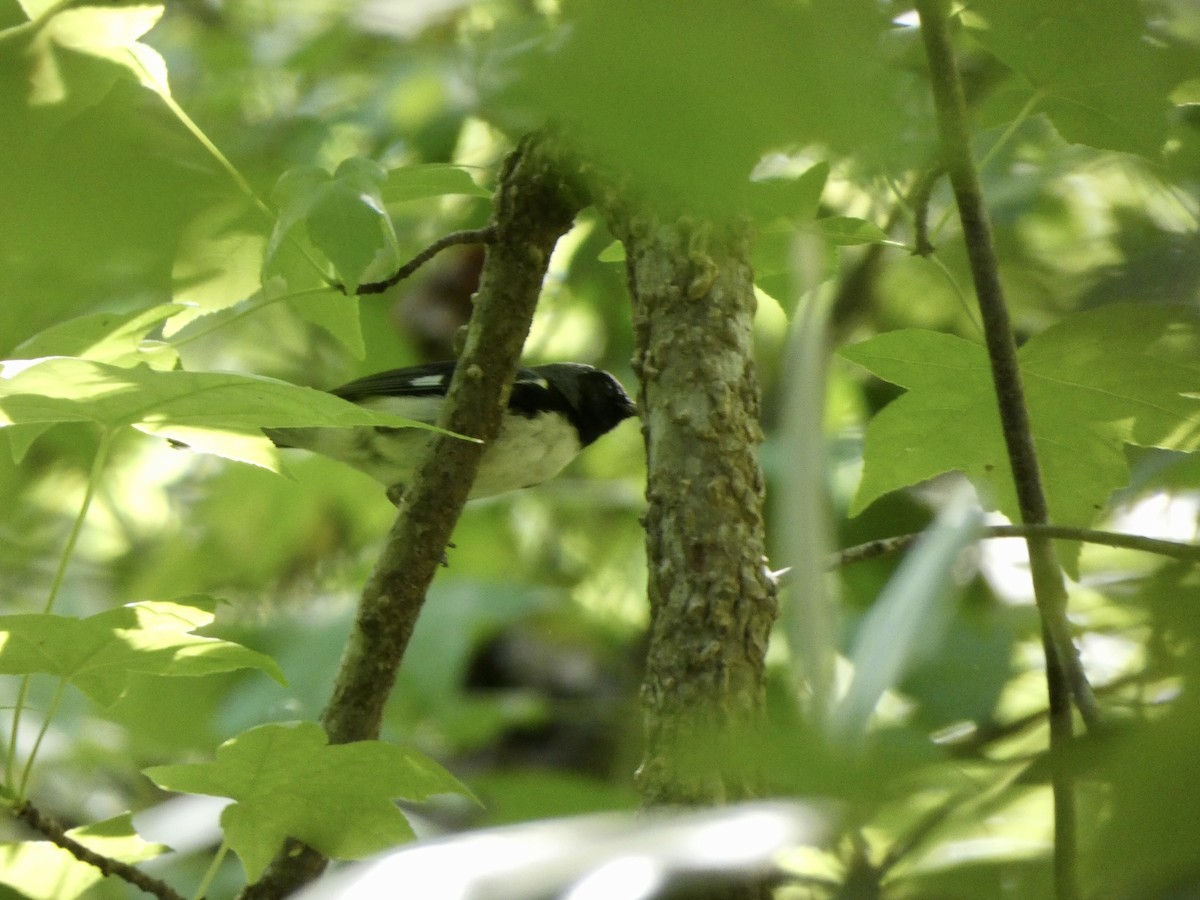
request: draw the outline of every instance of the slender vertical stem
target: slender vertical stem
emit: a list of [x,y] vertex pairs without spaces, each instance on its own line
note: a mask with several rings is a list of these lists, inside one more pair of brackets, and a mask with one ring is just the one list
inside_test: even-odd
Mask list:
[[72,557],[83,526],[101,480],[116,432],[109,428],[103,434],[93,459],[85,492],[62,553],[42,613],[51,614],[65,578],[65,574]]
[[[94,498],[107,462],[115,434],[110,428],[103,433],[92,463],[84,496],[74,520],[54,575],[42,612],[49,615],[53,610],[89,510]],[[17,747],[22,716],[28,696],[31,676],[26,675],[22,679],[14,705],[11,727],[5,760],[5,783],[11,789],[16,790]],[[31,759],[22,776],[18,796],[24,799],[24,785],[28,778]]]
[[27,797],[28,785],[38,753],[51,723],[59,708],[68,682],[65,678],[60,678],[51,702],[47,708],[41,725],[23,770],[17,790],[17,795],[19,799],[23,800]]
[[[983,323],[997,402],[1023,523],[1037,526],[1050,521],[1017,361],[1017,353],[1000,278],[990,224],[971,147],[962,82],[951,41],[945,0],[917,0],[923,42],[929,63],[943,156],[955,195]],[[1077,897],[1077,820],[1073,778],[1061,753],[1074,738],[1070,697],[1074,690],[1084,717],[1093,718],[1097,710],[1071,641],[1066,618],[1066,588],[1053,546],[1045,535],[1033,534],[1026,537],[1036,600],[1041,616],[1050,712],[1052,780],[1055,817],[1055,873],[1057,898],[1067,900]]]
[[226,858],[229,848],[228,842],[223,840],[201,879],[191,900],[204,900],[208,896],[209,890]]

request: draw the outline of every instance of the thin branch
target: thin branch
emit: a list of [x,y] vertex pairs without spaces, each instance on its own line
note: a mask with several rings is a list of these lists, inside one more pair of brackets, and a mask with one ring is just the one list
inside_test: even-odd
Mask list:
[[106,876],[115,876],[162,900],[185,900],[185,898],[164,882],[148,875],[131,865],[96,852],[67,835],[63,826],[51,817],[40,812],[27,800],[13,810],[16,817],[47,838],[56,845],[66,850],[79,860],[96,868]]
[[[446,235],[427,247],[398,269],[393,275],[382,281],[363,284],[359,285],[354,294],[361,296],[381,293],[412,275],[419,268],[443,250],[451,246],[471,244],[493,244],[498,238],[498,231],[495,223],[479,229],[458,231]],[[343,293],[347,293],[344,284],[334,283],[334,287]]]
[[[978,759],[981,752],[994,743],[1017,735],[1038,724],[1047,717],[1048,710],[1040,709],[1005,722],[982,722],[972,732],[959,739],[946,741],[944,747],[953,758]],[[1168,674],[1161,664],[1121,676],[1099,687],[1096,692],[1107,696],[1129,687],[1164,679]],[[1162,705],[1155,703],[1146,705]]]
[[[1058,540],[1068,540],[1152,553],[1185,562],[1200,563],[1200,546],[1121,533],[1053,525],[999,525],[983,528],[980,537],[985,539],[1042,537]],[[919,532],[874,540],[841,550],[830,557],[828,568],[835,569],[906,550],[921,536]]]
[[[997,402],[1023,524],[1048,524],[1049,516],[1018,365],[1016,348],[1004,296],[991,229],[971,146],[963,86],[951,39],[946,0],[917,0],[922,39],[928,61],[944,162],[948,170],[960,218],[983,323]],[[1055,815],[1054,867],[1057,898],[1071,900],[1079,896],[1077,843],[1078,829],[1073,777],[1064,754],[1073,739],[1071,695],[1090,726],[1097,721],[1098,710],[1070,637],[1066,615],[1067,593],[1051,538],[1039,535],[1026,536],[1035,595],[1042,621],[1050,715],[1052,783]]]
[[914,255],[926,257],[934,253],[935,248],[930,236],[928,222],[929,205],[934,187],[941,176],[945,174],[944,166],[939,165],[934,168],[919,175],[911,190],[911,202],[914,219]]
[[[375,569],[363,590],[358,612],[322,723],[333,745],[378,738],[385,706],[429,588],[471,487],[486,443],[498,434],[505,398],[511,386],[551,254],[559,237],[568,230],[583,202],[560,175],[562,165],[545,138],[527,138],[505,163],[495,201],[492,242],[483,268],[477,303],[438,425],[447,431],[479,438],[482,444],[440,434],[429,443],[416,477],[402,497],[399,511]],[[241,892],[242,900],[282,897],[319,875],[327,863],[322,853],[291,840],[272,862],[261,879]]]

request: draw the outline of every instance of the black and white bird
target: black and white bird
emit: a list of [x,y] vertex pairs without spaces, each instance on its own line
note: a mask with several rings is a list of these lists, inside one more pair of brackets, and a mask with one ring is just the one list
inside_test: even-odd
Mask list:
[[[636,406],[615,376],[586,364],[552,363],[518,370],[497,438],[486,448],[469,498],[486,497],[539,484],[558,474],[578,453],[626,419],[636,415]],[[361,427],[353,428],[267,428],[263,430],[277,446],[302,448],[348,463],[384,484],[393,500],[398,499],[413,476],[431,432],[416,428]],[[455,369],[455,360],[371,374],[330,391],[335,395],[372,410],[383,411],[430,424],[436,423]]]

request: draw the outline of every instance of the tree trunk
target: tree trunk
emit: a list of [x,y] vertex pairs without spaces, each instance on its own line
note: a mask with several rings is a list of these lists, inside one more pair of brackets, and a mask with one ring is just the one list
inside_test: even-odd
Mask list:
[[763,477],[758,461],[760,396],[752,354],[752,326],[755,304],[746,227],[721,226],[635,214],[612,222],[625,245],[635,333],[635,368],[641,383],[639,398],[648,463],[648,510],[646,516],[651,634],[642,694],[646,747],[636,783],[646,804],[718,804],[754,794],[753,778],[728,748],[753,746],[747,739],[764,714],[764,655],[777,608],[775,589],[764,566]]

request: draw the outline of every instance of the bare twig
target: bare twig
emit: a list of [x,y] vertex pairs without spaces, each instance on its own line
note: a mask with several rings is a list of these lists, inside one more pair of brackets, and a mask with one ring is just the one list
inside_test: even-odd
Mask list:
[[[1068,540],[1146,552],[1192,563],[1200,562],[1200,546],[1184,543],[1100,530],[1051,525],[998,525],[984,528],[980,536],[989,539],[1039,536],[1056,540]],[[905,550],[920,538],[920,532],[878,539],[838,551],[830,558],[829,569],[835,569]]]
[[182,896],[165,883],[148,875],[131,865],[96,852],[67,835],[63,826],[51,817],[39,811],[27,800],[13,810],[16,817],[47,838],[56,845],[66,850],[79,860],[96,868],[106,876],[115,876],[162,900],[185,900]]
[[[975,730],[960,738],[946,741],[945,748],[954,758],[978,759],[980,753],[992,744],[1020,734],[1045,719],[1048,711],[1043,708],[1005,722],[983,722],[976,726]],[[1097,693],[1110,696],[1126,688],[1163,679],[1169,675],[1164,664],[1157,663],[1139,671],[1123,675],[1097,688]],[[1155,701],[1146,705],[1161,705]]]
[[[502,410],[516,370],[552,250],[583,203],[560,175],[560,165],[547,139],[527,138],[505,163],[495,201],[491,243],[483,269],[477,302],[438,426],[448,431],[481,439],[481,444],[441,434],[432,441],[415,478],[403,496],[399,512],[375,569],[363,590],[359,610],[322,722],[332,744],[377,738],[387,700],[428,590],[471,487],[485,444],[498,434]],[[242,891],[242,900],[282,897],[321,873],[328,860],[315,850],[293,840],[280,852],[259,881]]]
[[914,218],[914,254],[924,257],[931,255],[935,249],[929,234],[928,219],[929,205],[933,189],[940,177],[946,173],[944,167],[940,165],[931,170],[920,174],[913,186],[910,196]]
[[[493,244],[497,239],[499,233],[495,224],[491,224],[483,228],[471,230],[463,230],[447,234],[424,249],[406,263],[397,269],[395,273],[385,280],[358,285],[354,295],[369,295],[381,293],[412,275],[419,268],[443,250],[451,246],[470,244]],[[347,293],[345,286],[339,282],[332,285],[343,293]]]
[[[917,0],[922,38],[929,65],[943,156],[956,200],[978,300],[1000,416],[1023,524],[1048,524],[1049,517],[1005,299],[988,216],[971,147],[962,81],[951,40],[947,0]],[[1073,739],[1071,696],[1090,725],[1098,720],[1098,710],[1067,628],[1065,584],[1051,539],[1040,535],[1026,536],[1035,595],[1042,621],[1050,713],[1052,781],[1055,816],[1054,864],[1058,900],[1073,900],[1079,895],[1076,811],[1073,780],[1064,752]]]

